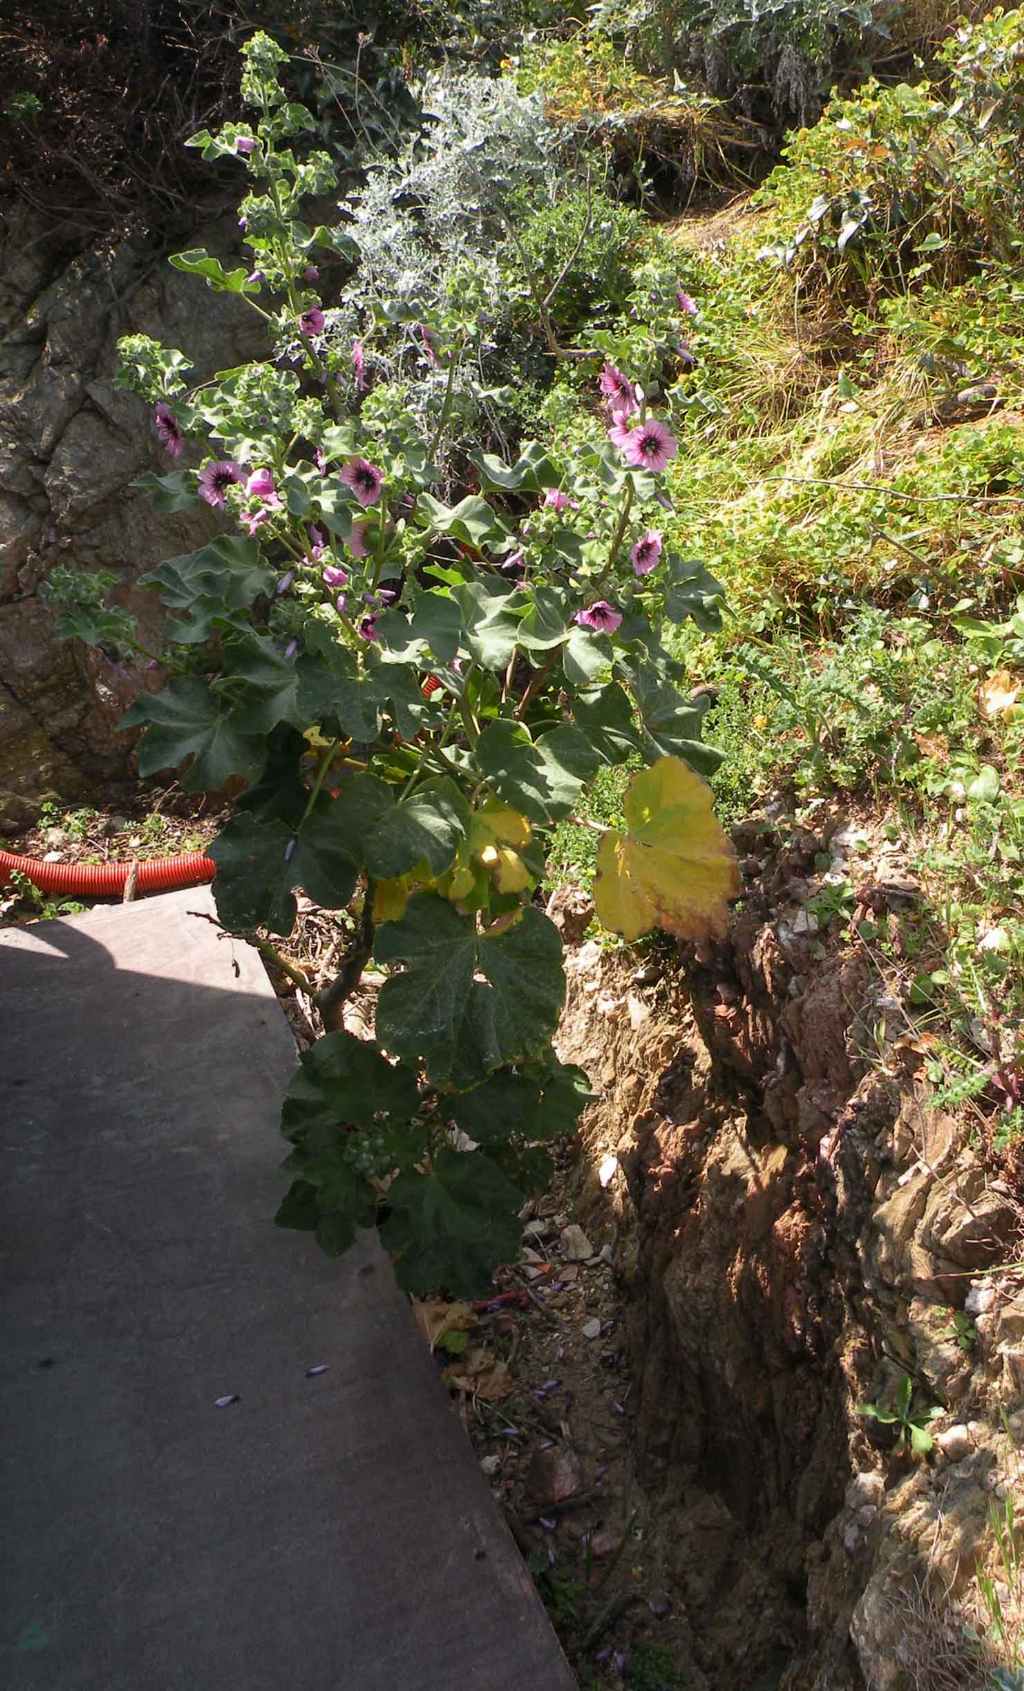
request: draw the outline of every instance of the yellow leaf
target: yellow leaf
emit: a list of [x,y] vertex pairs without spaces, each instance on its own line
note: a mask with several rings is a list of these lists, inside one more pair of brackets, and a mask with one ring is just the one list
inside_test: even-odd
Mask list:
[[399,920],[404,913],[409,900],[414,892],[437,885],[425,864],[419,868],[415,868],[402,876],[378,881],[375,886],[373,911],[375,924]]
[[998,670],[991,675],[981,684],[978,696],[982,714],[991,719],[1009,714],[1017,704],[1024,683],[1006,670]]
[[510,807],[492,799],[472,815],[470,842],[470,852],[478,852],[490,845],[498,843],[517,848],[527,845],[531,837],[531,825],[528,819]]
[[501,893],[513,893],[522,891],[529,885],[531,877],[526,864],[517,852],[505,846],[497,848],[497,863],[493,870],[495,885]]
[[603,835],[598,852],[595,900],[597,914],[603,925],[630,941],[658,926],[680,938],[699,939],[722,934],[728,919],[727,900],[739,893],[739,879],[732,847],[713,813],[711,788],[684,763],[675,757],[663,757],[633,778],[623,803],[628,832],[610,830]]
[[508,1396],[513,1388],[507,1363],[483,1347],[475,1347],[456,1363],[444,1370],[442,1377],[447,1383],[466,1395],[490,1401],[496,1401]]
[[476,1318],[469,1304],[458,1302],[450,1303],[437,1299],[420,1300],[412,1298],[414,1316],[432,1351],[451,1332],[468,1332],[475,1325]]

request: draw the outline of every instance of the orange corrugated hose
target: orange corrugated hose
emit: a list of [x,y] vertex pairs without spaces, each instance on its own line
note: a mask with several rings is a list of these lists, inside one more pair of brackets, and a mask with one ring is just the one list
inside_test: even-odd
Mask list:
[[132,870],[136,870],[135,890],[138,894],[189,887],[214,879],[216,864],[201,852],[186,853],[165,859],[97,864],[46,862],[0,850],[0,886],[15,872],[22,874],[43,892],[79,895],[94,897],[117,896],[123,892]]

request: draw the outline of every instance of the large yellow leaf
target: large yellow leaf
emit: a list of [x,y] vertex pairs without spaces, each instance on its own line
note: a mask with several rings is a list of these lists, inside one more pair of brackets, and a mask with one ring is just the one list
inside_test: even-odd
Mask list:
[[727,900],[739,893],[739,879],[732,847],[714,815],[710,787],[681,760],[666,755],[634,777],[625,796],[626,833],[610,830],[603,835],[598,852],[595,898],[597,914],[604,926],[632,941],[657,926],[681,938],[698,939],[723,934],[728,918]]

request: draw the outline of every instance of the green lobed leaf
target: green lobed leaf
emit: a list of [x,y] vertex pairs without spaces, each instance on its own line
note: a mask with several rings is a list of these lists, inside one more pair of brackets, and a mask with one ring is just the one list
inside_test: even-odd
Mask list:
[[619,764],[639,750],[640,735],[635,721],[633,707],[625,691],[617,681],[599,690],[577,694],[572,706],[574,719],[596,753],[608,763]]
[[248,732],[267,735],[281,722],[303,729],[309,721],[300,707],[298,696],[298,671],[295,661],[282,655],[272,640],[249,629],[227,642],[225,652],[225,670],[228,675],[243,682],[246,688],[235,693],[241,718]]
[[131,488],[147,493],[155,509],[165,513],[175,513],[195,507],[198,503],[198,496],[188,477],[188,472],[176,471],[160,476],[150,472],[135,479],[129,484]]
[[[202,277],[216,291],[224,291],[239,294],[259,291],[257,285],[247,284],[247,272],[244,266],[226,272],[220,262],[202,249],[191,249],[184,252],[170,255],[169,261],[172,266],[181,271]],[[208,155],[205,147],[204,156]]]
[[510,1182],[493,1161],[482,1152],[463,1153],[444,1148],[435,1155],[429,1173],[404,1172],[394,1180],[387,1195],[389,1214],[381,1229],[382,1242],[395,1258],[395,1274],[404,1290],[422,1295],[442,1289],[455,1296],[473,1297],[487,1292],[496,1266],[516,1259],[523,1230],[518,1215],[524,1193]]
[[416,1078],[406,1067],[389,1063],[374,1045],[343,1031],[326,1034],[301,1055],[286,1094],[282,1110],[282,1131],[290,1138],[314,1128],[332,1129],[347,1124],[369,1128],[383,1114],[404,1122],[416,1114],[419,1102]]
[[424,492],[420,494],[417,503],[417,513],[427,519],[427,525],[437,533],[445,534],[479,548],[496,543],[507,536],[508,530],[485,500],[477,496],[469,496],[451,509]]
[[397,800],[392,787],[369,774],[357,774],[347,779],[334,805],[339,833],[353,858],[376,879],[393,879],[424,863],[435,876],[449,868],[468,833],[470,818],[469,806],[456,785],[447,776],[427,780],[405,797]]
[[664,564],[663,577],[665,584],[665,615],[676,624],[691,618],[704,632],[716,632],[722,627],[722,608],[725,596],[724,586],[699,562],[683,560],[670,555]]
[[562,590],[545,586],[538,586],[530,591],[527,607],[519,626],[518,645],[529,651],[547,651],[567,640],[572,626],[568,596]]
[[511,467],[495,455],[483,453],[471,459],[479,471],[481,486],[499,489],[506,492],[538,492],[545,488],[558,485],[561,478],[542,445],[534,440],[522,444],[519,460]]
[[504,669],[516,648],[523,608],[521,603],[504,583],[492,583],[483,577],[455,587],[455,596],[461,606],[465,626],[464,637],[465,645],[475,661],[487,669]]
[[220,921],[229,929],[245,932],[263,925],[276,934],[290,934],[297,911],[292,889],[300,886],[317,902],[329,908],[345,907],[353,896],[358,875],[358,864],[347,848],[345,832],[339,825],[339,801],[325,801],[295,829],[280,817],[259,818],[244,810],[234,816],[208,850],[218,867],[213,889]]
[[601,758],[582,731],[565,723],[533,740],[526,726],[503,719],[490,723],[481,735],[473,754],[477,765],[499,797],[537,822],[550,824],[571,813],[581,789],[600,766]]
[[188,759],[192,760],[182,783],[187,791],[221,788],[233,775],[253,781],[261,771],[265,756],[265,739],[254,734],[229,702],[213,694],[205,682],[192,677],[174,679],[159,694],[140,696],[121,719],[121,727],[146,727],[138,753],[139,772],[143,778],[167,769],[176,769]]
[[700,741],[700,735],[705,703],[698,706],[685,699],[670,683],[662,680],[652,665],[642,665],[631,674],[630,680],[642,723],[644,752],[649,761],[664,755],[680,757],[701,774],[712,774],[722,761],[722,753]]
[[530,905],[512,925],[478,933],[473,919],[459,916],[447,899],[421,892],[411,899],[402,918],[378,928],[374,953],[378,962],[402,964],[404,972],[389,977],[379,995],[376,1037],[385,1048],[408,1061],[423,1061],[433,1084],[461,1088],[472,1086],[494,1069],[533,1057],[545,1045],[555,1028],[565,994],[558,929]]
[[257,546],[250,540],[223,535],[193,553],[173,557],[140,578],[141,585],[158,587],[162,603],[169,609],[185,613],[183,617],[167,624],[167,637],[176,643],[191,644],[205,641],[216,626],[234,626],[243,631],[250,625],[235,613],[247,611],[258,595],[271,591],[275,575],[263,562]]
[[457,1126],[470,1138],[487,1148],[505,1140],[531,1141],[564,1137],[574,1131],[583,1108],[592,1096],[586,1074],[576,1066],[560,1064],[556,1059],[546,1071],[503,1069],[491,1075],[482,1085],[452,1098],[449,1111]]

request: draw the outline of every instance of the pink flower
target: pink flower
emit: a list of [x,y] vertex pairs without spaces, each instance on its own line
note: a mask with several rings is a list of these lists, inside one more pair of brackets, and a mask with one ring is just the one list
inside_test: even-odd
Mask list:
[[313,283],[319,280],[320,274],[319,268],[316,265],[310,264],[305,267],[303,274],[304,280],[308,283]]
[[698,308],[695,302],[689,294],[680,287],[676,292],[676,299],[678,307],[685,315],[692,316],[696,316],[698,312]]
[[380,497],[384,480],[382,471],[362,457],[356,457],[348,462],[340,473],[340,480],[351,489],[362,506],[368,507],[376,503]]
[[347,585],[349,577],[348,571],[344,568],[328,565],[323,568],[323,579],[326,585],[331,588],[343,587]]
[[358,625],[358,632],[360,636],[366,640],[371,642],[377,640],[376,625],[376,616],[367,616],[362,619]]
[[161,401],[156,404],[154,415],[154,427],[161,444],[173,459],[181,455],[184,444],[184,438],[176,417],[170,407],[165,402]]
[[622,614],[606,601],[600,600],[589,607],[576,613],[575,620],[578,624],[599,632],[614,632],[622,622]]
[[266,501],[275,494],[275,487],[272,472],[268,467],[261,467],[254,471],[247,480],[245,490],[247,495]]
[[662,550],[662,535],[657,531],[649,530],[640,537],[631,549],[630,554],[635,573],[639,576],[647,575],[657,566]]
[[345,615],[347,608],[347,596],[343,593],[338,595],[336,602],[336,608],[340,615]]
[[299,318],[299,329],[304,335],[312,337],[319,334],[324,330],[325,318],[323,310],[318,306],[314,306],[302,312]]
[[265,506],[252,513],[243,513],[240,518],[242,525],[246,527],[250,537],[254,537],[258,529],[267,521],[269,509]]
[[621,450],[624,450],[630,438],[632,431],[627,421],[619,419],[608,431],[608,436],[611,442]]
[[347,545],[351,555],[355,558],[364,558],[369,554],[366,542],[366,537],[368,526],[366,522],[353,523]]
[[649,420],[630,432],[622,450],[627,462],[634,467],[646,469],[655,473],[662,471],[678,451],[677,442],[666,425],[656,420]]
[[600,390],[607,400],[613,420],[617,423],[622,423],[637,410],[637,405],[633,385],[625,375],[609,363],[605,363],[599,382]]
[[227,487],[242,482],[243,472],[241,466],[233,461],[215,461],[205,466],[199,477],[198,493],[213,508],[223,507],[225,503],[225,494]]
[[365,356],[363,343],[361,339],[355,339],[352,344],[351,356],[357,391],[364,391],[366,386],[365,367]]
[[242,136],[238,136],[235,142],[235,152],[244,156],[250,156],[255,150],[257,145],[256,140],[250,137]]
[[432,332],[423,324],[417,324],[416,329],[429,362],[436,366],[439,362],[433,343]]
[[548,488],[545,492],[543,504],[559,512],[576,504],[568,495],[556,488]]

